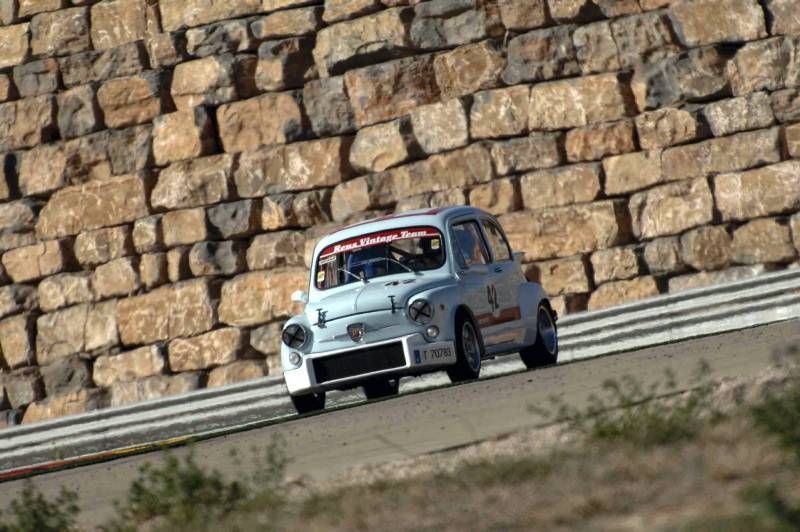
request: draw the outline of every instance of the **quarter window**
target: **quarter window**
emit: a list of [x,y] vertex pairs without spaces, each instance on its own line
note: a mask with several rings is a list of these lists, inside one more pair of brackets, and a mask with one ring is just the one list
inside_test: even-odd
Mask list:
[[463,265],[469,268],[475,265],[488,264],[488,256],[477,222],[471,221],[454,225],[452,229],[455,245],[458,250],[459,257]]
[[488,242],[495,262],[499,262],[512,260],[512,255],[510,247],[505,237],[499,227],[494,222],[484,219],[482,223],[488,238]]

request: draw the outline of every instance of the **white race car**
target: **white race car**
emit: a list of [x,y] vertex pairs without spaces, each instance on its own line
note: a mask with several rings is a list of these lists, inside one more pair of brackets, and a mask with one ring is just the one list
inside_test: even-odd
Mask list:
[[299,414],[324,409],[326,391],[362,387],[369,399],[397,394],[400,376],[415,376],[444,369],[454,383],[478,378],[483,359],[518,352],[528,368],[556,363],[558,351],[556,316],[540,284],[526,281],[520,264],[521,254],[512,252],[501,226],[492,215],[473,207],[454,207],[401,213],[353,225],[324,237],[315,247],[309,292],[294,292],[292,299],[305,303],[305,311],[287,321],[282,333],[281,361],[286,385]]

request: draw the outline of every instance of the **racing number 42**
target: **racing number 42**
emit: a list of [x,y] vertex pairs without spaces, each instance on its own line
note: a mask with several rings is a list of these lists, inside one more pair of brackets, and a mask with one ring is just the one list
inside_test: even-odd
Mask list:
[[489,284],[487,287],[487,294],[488,302],[492,311],[493,312],[499,309],[500,307],[498,299],[497,292],[495,285]]

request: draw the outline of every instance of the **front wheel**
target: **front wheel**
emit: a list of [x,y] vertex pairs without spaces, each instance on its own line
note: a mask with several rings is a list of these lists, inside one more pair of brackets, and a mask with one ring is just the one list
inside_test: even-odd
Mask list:
[[460,314],[456,319],[456,363],[446,369],[447,373],[452,383],[457,383],[477,379],[480,374],[483,349],[481,340],[473,321],[469,317],[464,314]]
[[398,394],[399,388],[399,379],[394,379],[388,380],[376,380],[365,383],[363,387],[364,393],[368,400],[377,399],[393,396]]
[[305,395],[291,396],[292,402],[298,414],[302,415],[305,414],[318,411],[323,410],[325,406],[325,391],[318,393],[314,393]]
[[556,322],[552,311],[547,304],[540,303],[537,312],[537,336],[535,344],[522,349],[520,352],[521,359],[528,369],[532,369],[557,363],[558,351],[558,338]]

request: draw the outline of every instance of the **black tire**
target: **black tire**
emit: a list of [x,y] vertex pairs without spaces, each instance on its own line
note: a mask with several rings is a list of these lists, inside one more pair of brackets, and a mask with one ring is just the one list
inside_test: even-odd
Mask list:
[[[520,357],[527,368],[532,369],[556,364],[558,355],[558,334],[555,316],[548,303],[540,303],[537,312],[537,336],[535,344],[527,347],[520,350]],[[548,338],[548,330],[552,330],[553,338]]]
[[[458,383],[477,379],[480,374],[482,357],[484,352],[482,339],[478,328],[466,312],[461,312],[457,314],[455,325],[456,337],[455,341],[456,347],[456,363],[448,367],[446,371],[452,383]],[[472,340],[468,340],[471,336]]]
[[378,399],[397,395],[399,391],[399,379],[388,379],[386,380],[375,380],[367,382],[363,386],[363,390],[365,395],[368,400]]
[[325,406],[325,392],[321,392],[314,394],[300,395],[296,396],[292,395],[291,398],[293,404],[298,414],[300,415],[323,410]]

